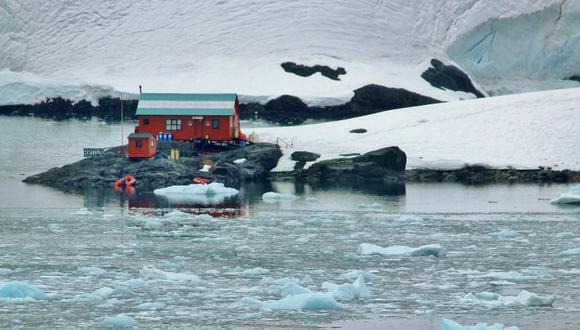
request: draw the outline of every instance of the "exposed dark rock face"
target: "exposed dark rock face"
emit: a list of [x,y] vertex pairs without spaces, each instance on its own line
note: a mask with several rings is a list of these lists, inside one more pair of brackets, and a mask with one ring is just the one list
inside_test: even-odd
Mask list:
[[397,147],[388,147],[352,158],[343,158],[321,161],[312,165],[306,173],[305,178],[309,183],[327,185],[337,184],[356,185],[371,183],[403,183],[405,179],[406,154]]
[[291,159],[295,161],[304,162],[314,161],[318,159],[321,155],[319,154],[306,151],[296,151],[291,154]]
[[484,97],[483,93],[476,89],[469,77],[462,71],[458,68],[452,65],[447,65],[436,59],[432,59],[431,62],[432,67],[427,70],[420,76],[436,88],[445,89],[456,91],[461,91],[474,94],[479,98]]
[[[102,158],[86,159],[58,168],[54,168],[42,173],[27,178],[23,181],[27,183],[41,184],[64,190],[80,190],[91,187],[113,187],[113,183],[120,178],[130,174],[136,178],[136,188],[150,190],[175,185],[191,184],[194,177],[203,177],[215,181],[221,182],[228,186],[239,186],[242,181],[258,180],[264,178],[271,169],[275,167],[281,152],[278,147],[272,144],[261,143],[251,145],[244,148],[220,153],[209,157],[216,165],[208,172],[201,172],[202,164],[205,157],[197,156],[177,160],[157,159],[135,161],[127,159],[119,153],[119,147],[109,149]],[[246,161],[242,164],[236,164],[232,161],[246,157]]]
[[284,71],[295,74],[302,77],[307,77],[319,72],[324,76],[330,79],[335,80],[340,80],[339,75],[343,75],[346,74],[346,70],[341,67],[337,67],[337,69],[333,69],[328,66],[324,65],[320,65],[308,66],[291,62],[285,62],[281,64]]
[[354,95],[350,102],[353,113],[368,114],[380,111],[417,106],[437,103],[441,103],[438,100],[405,90],[406,89],[391,88],[374,84],[370,84],[360,88],[354,91]]
[[297,97],[288,95],[283,95],[266,103],[262,118],[272,121],[280,123],[284,125],[295,125],[302,124],[308,117],[309,108],[302,100]]
[[[121,117],[121,100],[118,98],[112,98],[108,97],[99,99],[97,106],[93,106],[90,102],[84,100],[74,103],[69,100],[58,97],[49,99],[37,104],[31,105],[4,105],[0,106],[0,115],[18,115],[27,116],[31,115],[42,118],[56,120],[63,120],[74,119],[87,120],[94,117],[110,122],[120,121]],[[123,116],[125,120],[134,119],[137,106],[137,100],[123,100]]]
[[455,170],[437,170],[423,169],[407,170],[405,175],[407,182],[454,182],[466,184],[514,183],[557,183],[580,182],[580,172],[567,170],[559,171],[544,168],[533,170],[499,169],[493,169],[475,165]]
[[367,132],[367,130],[363,128],[357,128],[359,129],[354,129],[348,132],[358,134],[362,134]]
[[580,75],[574,75],[568,78],[566,79],[569,80],[580,82]]

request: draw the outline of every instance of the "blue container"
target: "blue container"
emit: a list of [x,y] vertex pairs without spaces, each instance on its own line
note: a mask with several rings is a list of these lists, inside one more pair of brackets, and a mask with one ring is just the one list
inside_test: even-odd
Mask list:
[[162,132],[159,132],[158,135],[158,139],[159,141],[163,141],[163,139],[164,137]]
[[172,141],[172,134],[171,133],[167,133],[167,139],[168,141]]

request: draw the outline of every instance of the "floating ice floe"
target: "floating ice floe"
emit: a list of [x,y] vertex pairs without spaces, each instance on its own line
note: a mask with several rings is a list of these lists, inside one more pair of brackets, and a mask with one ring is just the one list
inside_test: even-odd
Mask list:
[[97,302],[102,301],[110,297],[111,295],[114,291],[114,289],[109,287],[105,287],[98,289],[90,293],[87,293],[79,294],[70,299],[69,300],[69,301],[74,302]]
[[0,276],[4,276],[9,274],[13,272],[13,270],[6,268],[0,268]]
[[271,310],[338,310],[342,308],[334,298],[330,295],[322,293],[305,293],[296,295],[288,296],[279,300],[265,302],[262,306],[262,309]]
[[523,290],[516,296],[502,296],[496,293],[489,292],[473,293],[469,293],[462,298],[462,301],[473,304],[489,308],[512,307],[529,307],[533,306],[540,307],[552,307],[556,297],[555,295],[540,295]]
[[519,328],[514,326],[507,327],[500,323],[496,323],[491,325],[487,325],[487,323],[477,323],[476,325],[470,326],[466,325],[462,325],[452,320],[448,319],[442,319],[440,330],[519,330]]
[[44,300],[48,298],[44,291],[35,286],[25,282],[15,281],[11,281],[3,284],[0,288],[0,299],[6,298],[7,299],[19,299],[26,298],[36,300]]
[[135,307],[136,309],[145,310],[160,310],[166,307],[165,303],[159,302],[146,302],[148,303],[143,303],[138,305]]
[[575,255],[580,256],[580,247],[576,248],[574,248],[565,250],[560,253],[560,254],[565,255]]
[[381,209],[384,207],[380,204],[375,202],[374,203],[368,204],[363,203],[358,205],[358,208],[363,209]]
[[274,192],[267,192],[262,195],[262,200],[265,202],[270,203],[274,203],[280,201],[292,201],[300,198],[296,196],[291,194],[278,193]]
[[103,275],[107,273],[107,271],[99,267],[95,267],[89,266],[87,267],[80,267],[78,268],[78,272],[79,272],[86,275],[93,276],[99,276]]
[[575,185],[577,186],[572,187],[569,192],[561,194],[557,197],[551,200],[552,205],[553,204],[576,204],[580,205],[580,185]]
[[575,234],[571,232],[561,232],[555,235],[556,238],[564,239],[568,239],[576,237],[576,234]]
[[155,195],[162,196],[173,202],[209,204],[215,204],[223,202],[226,199],[235,196],[240,192],[236,189],[226,187],[221,183],[214,182],[207,185],[200,184],[178,185],[153,190]]
[[152,266],[144,266],[140,272],[140,276],[145,279],[154,280],[182,281],[201,282],[200,277],[194,274],[169,272],[163,271]]
[[512,271],[508,271],[510,272],[492,272],[487,274],[475,276],[473,277],[480,278],[488,278],[497,280],[514,281],[523,281],[533,279],[536,277],[532,276],[524,275],[518,272]]
[[519,234],[517,231],[509,229],[504,229],[502,230],[496,234],[497,236],[505,238],[510,238],[518,236]]
[[410,247],[406,246],[396,246],[382,247],[377,245],[366,243],[362,243],[358,248],[357,252],[362,255],[373,255],[396,256],[430,256],[441,257],[446,255],[446,250],[439,244],[434,244],[426,245],[415,248]]
[[128,316],[120,314],[120,315],[109,317],[107,317],[102,320],[98,322],[99,326],[105,328],[131,328],[136,327],[138,326],[138,322],[134,319]]
[[325,282],[322,284],[322,288],[329,291],[330,294],[337,300],[346,300],[363,299],[367,299],[371,297],[371,295],[362,275],[360,275],[352,284],[348,283],[342,284],[340,285],[329,282]]
[[237,274],[246,275],[252,275],[250,276],[257,275],[262,275],[266,274],[270,272],[270,270],[264,268],[258,267],[253,268],[249,269],[244,269],[238,266],[234,268],[233,273]]
[[359,270],[354,270],[342,275],[343,277],[354,280],[361,276],[366,280],[371,280],[379,278],[380,277],[370,272]]
[[82,207],[84,208],[82,208],[75,212],[71,213],[71,215],[91,215],[92,213],[89,209]]

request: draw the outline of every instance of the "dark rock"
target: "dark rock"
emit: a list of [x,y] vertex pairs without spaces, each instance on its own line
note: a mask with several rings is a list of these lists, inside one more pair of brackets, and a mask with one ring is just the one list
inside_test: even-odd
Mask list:
[[[120,148],[110,148],[102,158],[86,159],[58,168],[54,168],[42,173],[27,178],[23,181],[27,183],[41,184],[65,190],[80,190],[91,187],[112,187],[116,180],[129,174],[136,178],[136,188],[150,190],[169,186],[191,184],[194,177],[203,177],[215,181],[221,182],[229,186],[238,186],[243,181],[250,181],[263,179],[267,176],[270,170],[276,166],[281,153],[278,147],[272,144],[262,143],[257,143],[238,149],[215,154],[208,158],[214,161],[215,166],[208,172],[200,172],[204,160],[202,156],[197,156],[175,160],[161,159],[153,159],[136,161],[127,159],[118,152]],[[246,157],[246,162],[242,164],[236,164],[232,161]]]
[[259,103],[253,102],[249,102],[251,103],[240,103],[240,119],[247,120],[253,120],[261,118],[263,115],[265,110],[265,106]]
[[354,158],[354,162],[359,163],[375,163],[384,168],[388,170],[399,171],[404,171],[406,166],[406,154],[399,148],[395,146],[392,146],[373,151]]
[[330,79],[335,80],[340,80],[339,75],[343,75],[346,74],[346,70],[341,67],[337,67],[337,69],[333,69],[328,66],[324,65],[320,65],[308,66],[291,62],[285,62],[281,64],[284,71],[295,74],[302,77],[307,77],[319,72],[324,76]]
[[574,75],[565,79],[570,80],[580,82],[580,75]]
[[296,151],[291,154],[291,159],[295,161],[302,162],[306,162],[313,161],[317,160],[320,156],[320,154],[310,152],[306,151]]
[[366,133],[367,131],[366,129],[362,128],[357,128],[359,129],[354,129],[348,132],[358,134]]
[[266,103],[263,118],[271,121],[280,123],[284,125],[295,125],[303,123],[306,119],[308,115],[309,107],[298,97],[287,95],[283,95]]
[[371,183],[399,183],[404,182],[405,177],[404,172],[406,161],[406,155],[397,147],[390,147],[381,149],[353,158],[341,158],[321,161],[312,165],[308,170],[306,174],[306,178],[309,182],[323,184],[338,184],[357,185]]
[[469,77],[462,71],[458,68],[452,65],[447,65],[436,59],[432,59],[431,62],[432,67],[427,70],[420,76],[436,88],[445,89],[456,91],[461,91],[474,94],[478,98],[484,97],[483,93],[476,89]]
[[351,101],[352,110],[355,112],[367,114],[373,113],[372,109],[374,112],[409,107],[436,103],[440,103],[441,101],[399,88],[391,88],[379,85],[371,84],[360,88],[354,91],[354,95]]

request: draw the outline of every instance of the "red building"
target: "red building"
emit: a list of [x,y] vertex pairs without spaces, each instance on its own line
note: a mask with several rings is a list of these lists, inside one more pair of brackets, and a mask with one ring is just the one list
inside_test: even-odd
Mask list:
[[133,133],[128,136],[128,158],[150,158],[156,156],[157,146],[157,142],[155,136],[149,133]]
[[228,141],[244,137],[240,130],[239,120],[240,114],[238,98],[236,94],[188,94],[166,93],[143,93],[140,97],[136,114],[140,123],[134,132],[139,133],[149,133],[158,137],[159,134],[171,134],[173,140],[179,140],[206,139],[224,141]]

